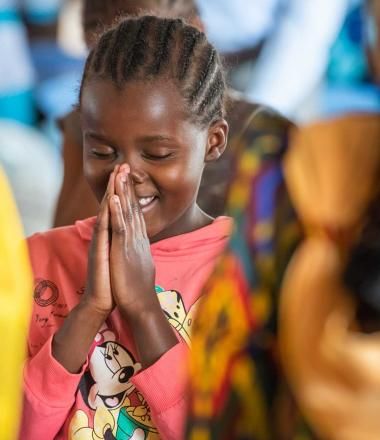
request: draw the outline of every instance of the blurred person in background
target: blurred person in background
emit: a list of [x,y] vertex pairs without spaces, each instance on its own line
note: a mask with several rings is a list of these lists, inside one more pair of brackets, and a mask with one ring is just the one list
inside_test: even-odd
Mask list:
[[22,6],[24,13],[24,18],[28,31],[31,54],[36,73],[37,81],[35,91],[35,101],[43,119],[41,124],[44,131],[55,142],[57,154],[60,146],[60,137],[55,121],[71,111],[77,100],[77,91],[84,65],[85,53],[84,46],[74,50],[71,45],[63,45],[61,39],[62,27],[61,23],[64,16],[70,21],[71,32],[74,36],[78,25],[73,15],[67,16],[67,11],[71,9],[70,6],[79,6],[80,2],[73,0],[23,0]]
[[26,340],[31,308],[32,275],[25,243],[23,241],[23,233],[15,205],[7,181],[0,169],[0,253],[1,257],[0,278],[0,329],[2,336],[2,361],[0,365],[0,438],[10,440],[16,439],[21,412],[21,398],[22,370],[26,355]]
[[[378,200],[380,185],[380,119],[378,114],[355,114],[311,125],[293,133],[290,149],[285,158],[286,183],[302,225],[298,225],[280,211],[272,213],[273,239],[263,247],[253,239],[257,212],[251,201],[255,199],[256,169],[249,170],[244,159],[231,187],[228,205],[238,220],[231,244],[205,289],[204,296],[193,331],[191,370],[191,397],[187,439],[274,439],[278,440],[328,438],[334,440],[371,440],[379,437],[380,428],[378,420],[380,388],[378,374],[380,313],[379,276],[379,218]],[[380,47],[377,30],[379,23],[379,1],[369,2],[373,15],[368,19],[374,23],[372,44],[369,49],[375,72]],[[305,236],[288,269],[282,291],[281,287],[284,271],[297,244]]]
[[22,221],[26,235],[48,229],[52,223],[56,202],[61,180],[61,167],[51,142],[37,129],[8,119],[0,119],[0,163],[7,175],[12,188]]
[[0,1],[0,44],[2,57],[0,63],[0,162],[10,181],[21,216],[25,232],[29,234],[47,228],[51,225],[58,187],[61,179],[60,165],[52,144],[39,130],[39,109],[36,91],[39,77],[29,39],[31,35],[30,28],[39,29],[40,34],[46,34],[40,30],[46,27],[43,23],[56,19],[59,0],[27,0],[23,2],[12,0]]
[[352,3],[352,0],[318,0],[314,1],[294,0],[240,0],[232,2],[225,0],[197,0],[201,16],[209,36],[220,52],[226,56],[228,64],[232,66],[231,85],[242,92],[251,102],[258,102],[272,107],[289,117],[302,116],[302,104],[309,99],[323,79],[328,67],[330,51]]
[[[230,89],[229,96],[228,120],[230,125],[230,139],[227,151],[217,162],[206,167],[202,181],[198,202],[204,211],[215,216],[224,214],[227,189],[233,173],[235,158],[237,151],[249,147],[256,137],[261,135],[262,126],[267,130],[277,133],[286,133],[292,123],[274,111],[264,106],[247,102],[242,96]],[[99,206],[90,191],[82,173],[82,141],[79,118],[76,112],[72,112],[62,122],[64,139],[63,151],[64,169],[64,180],[56,211],[55,226],[61,226],[71,224],[76,221],[96,214]],[[111,25],[118,16],[140,14],[148,11],[163,16],[178,16],[183,17],[198,28],[203,26],[198,13],[196,5],[192,0],[176,0],[172,2],[165,0],[145,0],[144,2],[131,0],[115,0],[111,1],[97,0],[84,0],[83,20],[84,32],[87,44],[91,47],[100,31]],[[281,156],[283,152],[281,148],[277,153]],[[267,189],[262,188],[263,195]],[[269,137],[268,144],[272,143]]]
[[[289,440],[293,439],[374,440],[379,436],[380,385],[378,366],[380,355],[380,293],[379,288],[380,230],[379,201],[380,179],[380,116],[375,114],[355,114],[303,127],[293,134],[288,152],[285,157],[285,181],[301,227],[281,207],[279,195],[285,189],[274,184],[272,196],[268,192],[265,200],[267,212],[272,208],[271,215],[264,224],[259,223],[260,183],[270,177],[247,164],[256,164],[265,158],[269,175],[273,166],[268,155],[258,156],[258,148],[242,155],[230,192],[228,207],[235,219],[235,230],[228,249],[205,287],[203,297],[192,332],[191,395],[187,438],[216,440],[259,439]],[[287,141],[277,136],[278,146]]]
[[367,54],[371,52],[371,47],[373,47],[376,30],[368,1],[353,1],[341,30],[331,50],[328,68],[323,82],[314,97],[314,111],[317,116],[330,117],[348,114],[354,112],[369,113],[376,113],[380,111],[380,94],[373,71],[372,60],[368,60]]
[[380,384],[378,365],[380,357],[380,305],[379,284],[380,232],[379,223],[380,155],[380,117],[375,114],[353,114],[311,125],[302,129],[295,137],[285,163],[286,181],[297,212],[302,221],[306,235],[296,252],[286,274],[281,296],[279,333],[282,365],[303,415],[307,418],[318,438],[336,440],[374,440],[379,438]]
[[36,122],[36,110],[34,105],[33,90],[35,83],[35,74],[29,49],[27,34],[20,13],[14,0],[3,0],[0,4],[0,45],[1,49],[0,78],[0,118],[6,118],[15,120],[25,124],[32,125]]

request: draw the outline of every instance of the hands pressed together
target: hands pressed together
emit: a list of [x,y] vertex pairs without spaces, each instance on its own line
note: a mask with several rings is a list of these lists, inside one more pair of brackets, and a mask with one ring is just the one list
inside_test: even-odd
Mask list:
[[91,304],[96,312],[108,316],[115,306],[119,307],[125,314],[133,315],[147,309],[159,307],[154,287],[155,275],[155,269],[150,250],[150,244],[147,236],[144,219],[135,192],[128,165],[116,166],[110,176],[108,186],[100,207],[100,211],[95,226],[93,238],[90,250],[87,286],[84,300]]
[[134,188],[129,166],[125,164],[116,167],[110,176],[108,186],[100,207],[90,248],[86,290],[81,302],[71,312],[61,328],[55,335],[53,343],[53,355],[68,371],[77,372],[83,364],[96,334],[115,307],[119,310],[121,316],[126,322],[131,330],[142,366],[147,368],[179,341],[161,309],[155,290],[155,268],[152,257],[144,219]]

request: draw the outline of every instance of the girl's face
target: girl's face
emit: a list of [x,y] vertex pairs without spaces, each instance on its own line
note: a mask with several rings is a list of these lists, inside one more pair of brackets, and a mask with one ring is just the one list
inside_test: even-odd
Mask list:
[[116,164],[129,164],[135,189],[146,223],[148,236],[155,241],[192,230],[199,210],[196,204],[197,195],[205,163],[217,159],[222,153],[226,145],[228,126],[224,119],[203,129],[188,120],[185,116],[182,100],[177,90],[170,82],[157,81],[153,83],[133,82],[127,83],[121,90],[116,88],[112,82],[104,80],[87,81],[82,94],[81,109],[83,129],[84,151],[84,173],[99,202],[104,195],[109,177]]

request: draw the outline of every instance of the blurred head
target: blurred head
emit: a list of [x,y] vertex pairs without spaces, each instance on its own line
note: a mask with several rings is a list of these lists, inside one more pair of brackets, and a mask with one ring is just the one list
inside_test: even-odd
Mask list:
[[199,16],[195,0],[84,0],[82,20],[86,42],[89,48],[93,47],[99,35],[121,17],[144,15],[148,14],[171,18],[176,18],[180,17],[186,19],[187,22],[199,28],[201,27]]
[[196,199],[205,163],[218,159],[225,149],[228,131],[228,126],[224,119],[225,78],[219,55],[203,33],[179,19],[167,19],[150,16],[127,19],[104,34],[88,57],[80,90],[80,104],[84,141],[84,173],[98,200],[103,197],[109,176],[116,164],[128,163],[137,195],[144,214],[149,237],[159,239],[182,233],[182,226],[189,222],[197,209]]

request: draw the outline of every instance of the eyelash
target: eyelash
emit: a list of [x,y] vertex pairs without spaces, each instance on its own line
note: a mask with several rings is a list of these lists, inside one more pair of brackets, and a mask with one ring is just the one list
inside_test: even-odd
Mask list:
[[91,153],[94,156],[100,159],[107,159],[115,156],[115,152],[111,153],[109,153],[103,154],[92,150]]
[[157,160],[155,161],[163,160],[167,159],[172,156],[172,153],[169,153],[165,155],[161,156],[155,155],[144,153],[143,156],[145,159],[152,160]]
[[[165,160],[166,159],[170,158],[173,154],[174,153],[169,153],[165,155],[160,156],[147,153],[142,153],[142,157],[148,160],[157,161]],[[107,153],[103,154],[92,150],[91,154],[99,159],[107,160],[108,159],[115,156],[116,154],[115,152],[111,153]]]

